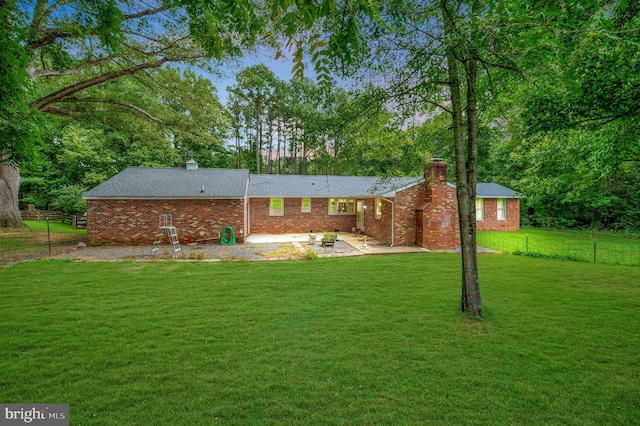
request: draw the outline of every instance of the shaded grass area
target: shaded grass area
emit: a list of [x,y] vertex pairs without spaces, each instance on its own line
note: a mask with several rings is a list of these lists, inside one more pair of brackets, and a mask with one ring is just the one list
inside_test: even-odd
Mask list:
[[458,313],[460,258],[453,254],[429,254],[370,256],[297,262],[183,263],[114,263],[88,264],[53,261],[22,263],[2,271],[0,289],[0,402],[69,402],[72,424],[311,424],[634,424],[640,416],[640,324],[640,268],[592,265],[504,255],[480,257],[481,281],[486,317],[477,321]]
[[72,226],[67,224],[49,221],[49,230],[47,230],[47,221],[25,221],[28,227],[16,228],[0,228],[0,264],[3,263],[36,258],[48,255],[51,246],[52,253],[86,240],[86,230],[82,229],[74,230]]
[[482,231],[477,232],[477,242],[481,246],[507,253],[537,257],[543,257],[588,262],[602,263],[624,265],[640,265],[640,236],[589,231],[565,231],[535,228],[521,228],[520,232]]

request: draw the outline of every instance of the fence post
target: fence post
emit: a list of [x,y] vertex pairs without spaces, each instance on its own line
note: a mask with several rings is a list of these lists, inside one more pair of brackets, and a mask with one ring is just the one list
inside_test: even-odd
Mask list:
[[526,251],[524,252],[528,253],[529,249],[529,238],[527,233],[526,236]]
[[596,263],[597,255],[597,244],[596,239],[594,239],[593,244],[593,261],[594,265]]
[[49,217],[46,217],[47,228],[48,240],[48,248],[49,256],[51,253],[51,245],[50,232],[49,221]]
[[77,229],[77,222],[78,216],[76,215],[72,215],[72,227],[74,230]]

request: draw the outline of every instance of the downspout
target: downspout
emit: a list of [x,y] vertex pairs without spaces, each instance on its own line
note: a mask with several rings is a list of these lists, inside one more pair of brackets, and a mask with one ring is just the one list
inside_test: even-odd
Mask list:
[[249,201],[248,190],[250,182],[250,174],[247,179],[246,188],[245,187],[244,206],[244,214],[245,234],[245,238],[249,236],[250,234],[250,212]]
[[247,196],[245,199],[245,237],[249,236],[250,234],[250,200]]
[[383,197],[381,197],[381,199],[390,203],[392,208],[391,225],[391,242],[390,246],[393,247],[395,243],[395,205],[394,201]]

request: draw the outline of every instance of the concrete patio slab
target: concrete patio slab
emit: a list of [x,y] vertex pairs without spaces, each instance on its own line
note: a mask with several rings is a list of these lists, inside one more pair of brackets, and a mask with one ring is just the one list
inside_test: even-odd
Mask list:
[[[367,238],[367,244],[365,248],[364,244],[364,240],[363,236],[354,236],[350,233],[342,232],[338,234],[338,240],[346,243],[358,251],[363,254],[384,254],[407,253],[412,253],[427,252],[428,250],[415,246],[401,246],[393,247],[382,244],[371,238]],[[295,242],[302,243],[308,243],[308,234],[304,233],[292,233],[290,234],[253,234],[246,237],[245,242],[250,244],[255,243]],[[318,243],[322,234],[316,234]]]

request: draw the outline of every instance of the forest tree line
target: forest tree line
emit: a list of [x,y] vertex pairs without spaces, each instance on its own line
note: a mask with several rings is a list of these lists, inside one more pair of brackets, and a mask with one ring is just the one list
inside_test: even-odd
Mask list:
[[[405,54],[407,75],[389,73],[389,65],[402,60],[376,52],[375,60],[354,61],[342,72],[350,90],[331,85],[321,71],[319,81],[296,77],[284,82],[262,64],[238,70],[225,105],[220,102],[213,83],[196,70],[211,66],[198,61],[237,56],[255,43],[255,36],[243,26],[242,15],[235,21],[218,23],[247,38],[216,44],[196,36],[205,32],[195,17],[203,15],[198,2],[184,2],[186,12],[173,12],[161,5],[144,13],[121,10],[124,20],[159,15],[166,34],[138,36],[142,29],[113,36],[101,22],[104,34],[86,27],[73,34],[80,40],[88,34],[118,46],[95,68],[99,52],[80,59],[65,50],[70,34],[55,40],[50,30],[32,25],[44,2],[36,1],[33,17],[3,9],[3,46],[23,39],[33,46],[26,58],[3,52],[2,149],[18,153],[21,181],[19,203],[77,211],[83,208],[79,195],[129,166],[180,167],[192,157],[203,167],[245,168],[254,173],[320,174],[398,176],[420,175],[431,157],[442,157],[450,163],[451,181],[455,181],[455,154],[448,105],[406,83],[416,76],[409,67],[421,57]],[[523,55],[512,71],[504,64],[480,63],[487,70],[478,74],[478,182],[498,182],[520,193],[525,225],[639,230],[640,226],[640,140],[637,129],[640,106],[640,12],[634,2],[582,2],[558,5],[566,13],[540,19],[539,27],[530,26],[531,8],[517,6],[517,2],[491,2],[505,32],[522,27],[507,40],[513,54],[542,49],[544,56],[532,60]],[[124,68],[130,63],[145,68],[51,100],[82,73],[97,77]],[[11,99],[21,98],[25,81],[10,81],[19,77],[9,66],[30,70],[29,98],[33,118],[28,126],[11,118],[23,113]],[[402,48],[408,52],[418,43],[404,35],[391,41],[380,39],[375,48],[397,53]],[[390,20],[412,15],[397,10],[416,6],[411,2],[387,2]],[[373,28],[365,35],[371,40],[379,29]],[[403,18],[402,26],[419,25]],[[171,52],[159,61],[156,52]],[[25,23],[9,29],[7,22]],[[35,70],[25,65],[33,60]],[[553,25],[555,33],[544,32]]]

